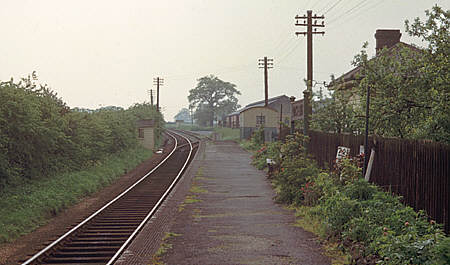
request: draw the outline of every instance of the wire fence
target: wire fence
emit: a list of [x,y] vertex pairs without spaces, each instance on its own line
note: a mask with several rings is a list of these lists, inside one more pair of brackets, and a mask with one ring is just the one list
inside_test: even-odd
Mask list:
[[[403,197],[403,202],[417,210],[425,210],[432,219],[444,225],[444,229],[448,235],[450,228],[449,204],[450,182],[450,146],[438,143],[422,141],[375,137],[369,137],[369,148],[375,150],[375,156],[369,181],[385,189]],[[347,134],[335,134],[311,131],[310,136],[309,150],[321,166],[331,168],[335,160],[338,146],[344,146],[350,148],[350,155],[355,156],[360,153],[360,149],[364,142],[364,136],[360,135],[356,136]]]

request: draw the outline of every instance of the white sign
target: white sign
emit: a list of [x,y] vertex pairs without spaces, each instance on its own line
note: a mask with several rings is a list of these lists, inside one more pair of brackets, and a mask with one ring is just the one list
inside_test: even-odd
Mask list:
[[342,146],[338,146],[336,158],[336,162],[338,163],[342,158],[347,157],[350,155],[350,148]]
[[359,154],[360,155],[364,154],[365,149],[364,151],[364,145],[360,145],[360,149]]

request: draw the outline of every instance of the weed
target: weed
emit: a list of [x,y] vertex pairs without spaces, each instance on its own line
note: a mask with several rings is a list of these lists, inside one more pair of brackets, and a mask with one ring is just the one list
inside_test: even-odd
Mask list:
[[201,187],[196,185],[192,185],[190,191],[192,193],[207,193],[209,192],[205,189]]

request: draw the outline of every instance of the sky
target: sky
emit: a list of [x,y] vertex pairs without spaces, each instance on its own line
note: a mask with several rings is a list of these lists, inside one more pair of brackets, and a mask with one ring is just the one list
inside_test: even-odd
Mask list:
[[351,61],[360,51],[364,42],[369,42],[368,52],[371,57],[375,52],[375,29],[400,29],[402,33],[401,41],[422,46],[426,44],[404,32],[404,20],[419,17],[425,19],[425,10],[437,4],[448,11],[450,2],[446,0],[267,0],[175,0],[168,1],[139,0],[72,0],[1,0],[0,17],[0,80],[6,81],[13,77],[16,81],[36,70],[40,83],[47,84],[72,108],[77,107],[94,109],[104,106],[120,106],[126,108],[136,103],[149,102],[149,89],[156,89],[152,79],[158,77],[164,78],[164,84],[160,89],[160,105],[166,120],[171,121],[181,108],[188,107],[188,92],[195,87],[199,78],[211,74],[225,81],[233,83],[240,92],[239,103],[243,106],[252,102],[264,99],[264,81],[263,70],[258,68],[258,59],[266,56],[274,59],[274,68],[269,70],[269,97],[284,95],[301,98],[306,76],[306,37],[294,35],[296,31],[304,31],[304,27],[294,27],[296,15],[305,15],[307,10],[312,10],[314,14],[325,16],[325,35],[314,35],[314,79],[318,82],[329,82],[332,74],[338,76],[352,69]]

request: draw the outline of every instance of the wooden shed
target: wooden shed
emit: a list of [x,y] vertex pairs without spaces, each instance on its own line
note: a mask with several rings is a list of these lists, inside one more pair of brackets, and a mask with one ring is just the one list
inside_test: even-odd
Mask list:
[[138,135],[138,140],[140,144],[144,147],[148,149],[154,149],[155,145],[155,124],[154,120],[150,119],[143,119],[137,121]]

